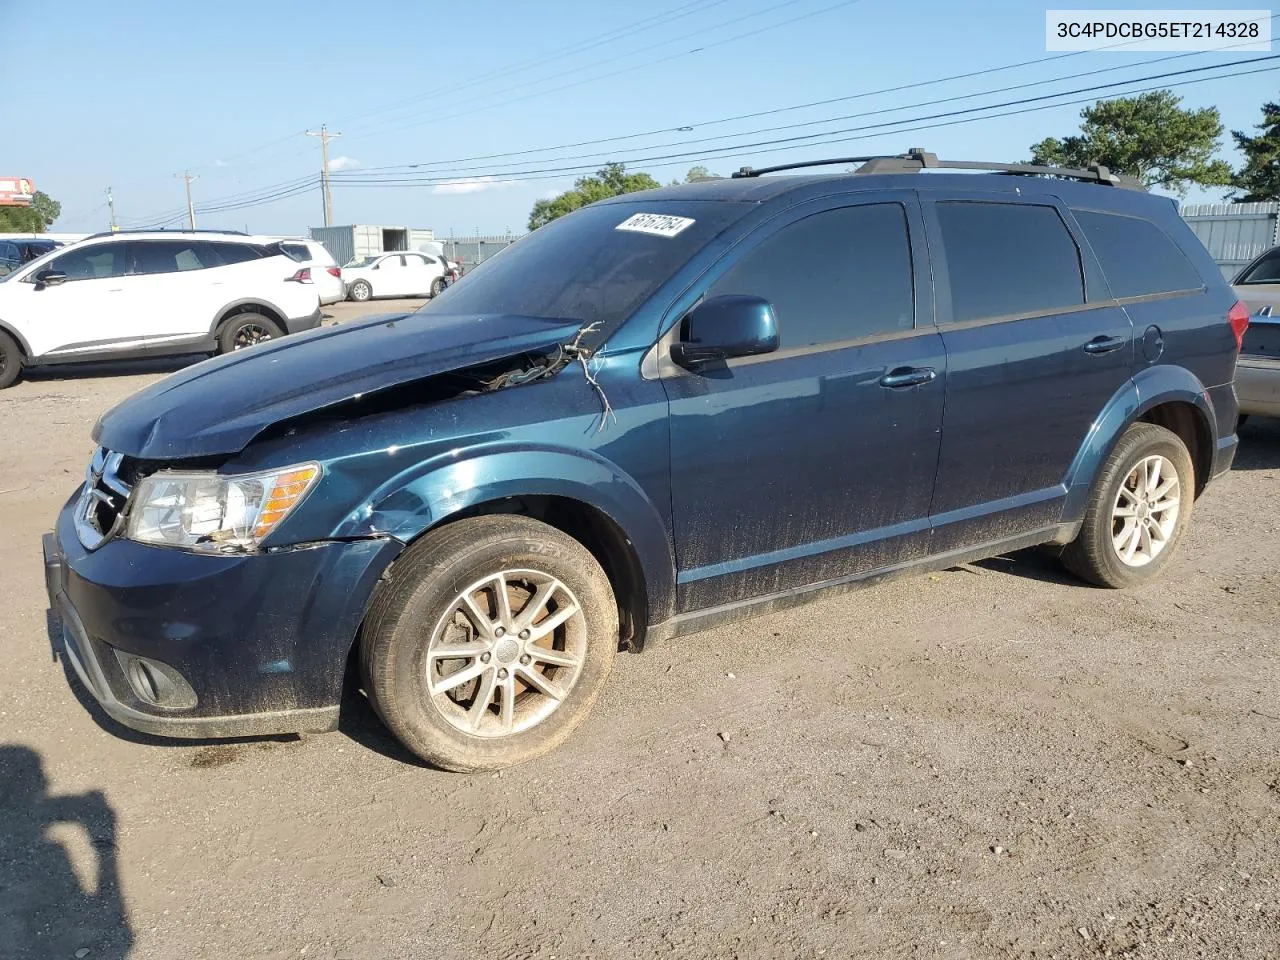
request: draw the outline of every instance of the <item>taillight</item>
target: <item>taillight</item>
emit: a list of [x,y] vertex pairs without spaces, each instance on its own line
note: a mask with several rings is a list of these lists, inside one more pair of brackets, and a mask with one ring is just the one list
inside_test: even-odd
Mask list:
[[341,278],[341,271],[339,267],[335,266],[330,266],[325,269],[329,275],[336,278]]
[[287,280],[302,283],[312,283],[311,270],[308,266],[298,270]]
[[1227,317],[1235,337],[1238,352],[1242,349],[1244,336],[1249,324],[1249,310],[1242,301],[1237,301],[1228,312]]

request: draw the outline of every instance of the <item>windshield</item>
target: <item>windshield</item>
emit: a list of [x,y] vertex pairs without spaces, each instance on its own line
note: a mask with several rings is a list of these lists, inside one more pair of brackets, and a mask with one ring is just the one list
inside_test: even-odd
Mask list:
[[369,266],[377,262],[381,255],[374,256],[366,256],[353,259],[345,265],[348,268],[357,268]]
[[638,196],[636,201],[592,206],[582,209],[535,230],[477,266],[419,310],[424,313],[508,314],[601,323],[600,336],[607,336],[711,240],[752,208],[747,204],[707,201],[644,201]]
[[[22,273],[26,276],[31,276],[45,265],[58,254],[64,251],[67,247],[55,247],[42,255],[22,265]],[[14,272],[0,278],[0,282],[5,282],[10,280],[17,275],[19,271],[15,269]]]

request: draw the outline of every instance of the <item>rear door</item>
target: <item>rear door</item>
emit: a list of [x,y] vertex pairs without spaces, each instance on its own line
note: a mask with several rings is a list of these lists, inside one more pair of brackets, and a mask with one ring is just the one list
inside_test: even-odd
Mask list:
[[[678,568],[678,605],[684,611],[707,608],[838,579],[923,556],[928,542],[928,513],[937,461],[946,361],[941,338],[931,323],[932,303],[922,225],[912,192],[877,193],[875,202],[856,204],[843,197],[799,206],[766,223],[711,271],[696,291],[706,296],[751,293],[772,303],[780,329],[780,349],[772,354],[739,359],[691,374],[666,360],[663,377],[669,400],[673,520]],[[665,340],[678,337],[679,322]]]
[[209,334],[216,301],[220,296],[221,274],[224,268],[213,244],[193,239],[181,238],[170,240],[140,240],[132,242],[135,279],[131,296],[139,313],[143,332],[157,345],[167,342],[176,342]]
[[1131,375],[1134,351],[1132,326],[1125,310],[1111,299],[1103,277],[1060,203],[1049,197],[1012,202],[1008,194],[973,193],[925,202],[938,295],[938,320],[947,354],[948,373],[941,449],[932,509],[934,527],[932,552],[937,554],[1050,529],[1062,518],[1068,470],[1098,415]]
[[420,295],[425,295],[429,293],[434,279],[442,274],[442,269],[434,258],[418,253],[410,253],[403,256],[406,263],[407,287],[406,293]]

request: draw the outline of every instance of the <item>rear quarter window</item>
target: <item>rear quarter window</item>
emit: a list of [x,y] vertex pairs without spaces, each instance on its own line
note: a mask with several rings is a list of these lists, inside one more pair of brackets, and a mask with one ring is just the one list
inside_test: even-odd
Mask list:
[[1153,222],[1141,218],[1084,210],[1073,210],[1074,214],[1100,263],[1114,297],[1125,298],[1199,289],[1205,284],[1195,267],[1167,234]]
[[303,263],[309,262],[313,259],[311,251],[305,244],[295,243],[283,243],[279,245],[281,250],[285,255],[298,262]]
[[266,255],[266,251],[262,248],[251,244],[227,242],[229,243],[211,243],[223,265],[236,264],[261,259]]

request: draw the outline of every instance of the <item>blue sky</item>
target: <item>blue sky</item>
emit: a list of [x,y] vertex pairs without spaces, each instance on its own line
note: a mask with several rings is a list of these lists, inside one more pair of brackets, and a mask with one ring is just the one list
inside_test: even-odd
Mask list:
[[[702,161],[714,171],[821,156],[895,152],[920,143],[948,158],[1018,160],[1042,137],[1077,129],[1080,104],[913,132],[885,129],[855,141],[792,149],[738,148],[738,144],[904,119],[1265,55],[1216,52],[1151,64],[1168,53],[1090,53],[976,77],[728,123],[707,122],[1044,58],[1044,4],[1000,0],[979,5],[939,0],[656,0],[646,5],[557,0],[535,3],[495,0],[472,3],[389,2],[381,4],[224,0],[216,5],[139,1],[112,4],[69,0],[58,5],[58,25],[36,42],[6,45],[0,77],[26,106],[8,110],[0,173],[28,177],[64,205],[56,230],[83,231],[106,228],[105,187],[114,187],[118,219],[125,226],[180,221],[185,206],[179,172],[191,170],[199,225],[295,234],[321,222],[320,190],[303,179],[319,176],[319,143],[302,132],[324,123],[344,135],[333,142],[335,222],[432,227],[438,235],[521,231],[535,200],[568,187],[578,173],[539,170],[684,153],[690,156],[631,164],[668,181]],[[1257,124],[1262,100],[1280,98],[1280,71],[1176,87],[1186,106],[1217,105],[1229,130]],[[1113,67],[1110,72],[941,104],[939,100]],[[646,132],[666,131],[611,143],[493,158],[489,156]],[[435,183],[369,186],[343,179],[435,177]],[[753,131],[879,110],[891,112],[758,134]],[[260,199],[273,201],[203,214],[199,209]],[[6,18],[21,5],[0,0]],[[734,146],[701,161],[700,152]],[[1127,0],[1126,7],[1164,7]],[[1219,199],[1217,190],[1190,199]],[[418,168],[376,169],[410,162]]]

